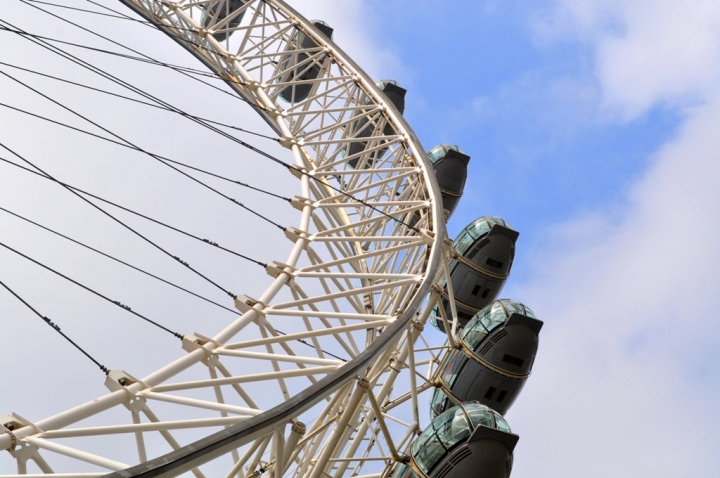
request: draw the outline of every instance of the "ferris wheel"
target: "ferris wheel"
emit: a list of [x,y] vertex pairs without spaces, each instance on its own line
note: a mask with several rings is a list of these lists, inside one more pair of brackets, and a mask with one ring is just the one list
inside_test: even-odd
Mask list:
[[[17,473],[0,476],[45,476],[28,474],[28,463],[53,476],[193,476],[326,478],[443,477],[479,476],[473,468],[480,463],[487,477],[508,477],[517,438],[503,418],[530,373],[542,324],[526,306],[512,300],[495,300],[510,272],[517,233],[501,218],[483,217],[471,224],[451,243],[444,226],[463,191],[468,155],[453,145],[442,145],[426,153],[403,117],[405,89],[393,80],[373,81],[332,40],[333,27],[319,20],[309,21],[281,0],[120,0],[175,41],[225,83],[274,130],[292,163],[268,156],[298,180],[301,193],[287,200],[299,218],[295,225],[281,225],[290,251],[261,263],[270,279],[266,291],[256,297],[228,291],[228,305],[237,309],[239,315],[220,332],[196,331],[180,334],[182,356],[143,378],[122,370],[107,370],[106,394],[48,418],[32,422],[16,414],[0,415],[0,450],[8,450],[17,464]],[[53,467],[53,458],[62,457],[62,469]]]

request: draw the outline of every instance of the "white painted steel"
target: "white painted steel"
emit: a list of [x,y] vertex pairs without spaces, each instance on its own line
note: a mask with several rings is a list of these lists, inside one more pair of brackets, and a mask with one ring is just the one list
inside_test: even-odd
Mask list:
[[[443,347],[428,345],[422,330],[439,296],[438,288],[427,298],[442,262],[447,264],[441,196],[423,149],[404,119],[369,77],[327,37],[280,0],[249,0],[230,16],[219,16],[227,0],[178,1],[120,0],[178,42],[250,104],[277,133],[292,155],[302,195],[294,204],[301,210],[299,224],[285,233],[293,243],[287,258],[266,268],[273,279],[261,297],[237,304],[244,313],[211,339],[198,332],[182,341],[186,354],[144,378],[119,385],[115,371],[107,379],[110,394],[0,436],[0,449],[8,449],[14,440],[77,459],[76,477],[87,471],[86,462],[118,471],[126,465],[114,460],[113,446],[105,447],[106,457],[82,451],[81,447],[103,437],[127,434],[135,438],[140,462],[112,476],[175,476],[190,470],[198,477],[206,467],[213,476],[280,477],[356,476],[364,467],[367,477],[380,477],[386,466],[406,452],[421,425],[418,395],[429,388]],[[297,67],[319,66],[319,77],[293,83],[312,85],[308,99],[291,104],[279,98],[289,66],[285,60],[301,52],[308,56]],[[358,141],[357,130],[368,123],[373,129],[362,152],[347,156],[343,149]],[[175,452],[146,461],[149,441],[166,441]],[[71,426],[84,419],[117,420],[116,409],[124,412],[126,421],[81,428]],[[291,50],[297,32],[313,39],[317,47]],[[171,432],[213,428],[221,431],[207,432],[179,441]],[[167,403],[176,406],[161,410],[182,420],[160,420],[154,411]],[[232,33],[228,40],[217,41],[212,33]],[[82,439],[69,448],[56,440]],[[298,339],[314,347],[317,357],[307,357],[308,348]],[[243,13],[242,21],[234,28],[229,21]],[[192,380],[175,380],[187,373],[196,375]],[[350,159],[358,159],[357,170],[347,165]],[[278,333],[275,326],[281,323],[288,336]],[[419,339],[425,347],[414,347]]]

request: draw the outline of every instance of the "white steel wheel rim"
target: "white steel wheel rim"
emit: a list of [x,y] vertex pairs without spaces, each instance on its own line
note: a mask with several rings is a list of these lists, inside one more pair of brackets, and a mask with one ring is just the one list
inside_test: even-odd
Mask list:
[[[270,264],[267,272],[276,277],[264,294],[252,301],[243,301],[244,314],[210,341],[201,336],[188,336],[184,345],[190,353],[125,388],[116,383],[118,375],[111,375],[109,388],[116,390],[92,402],[0,436],[0,448],[9,448],[13,442],[36,448],[42,454],[57,453],[105,468],[119,476],[173,476],[255,441],[280,457],[287,425],[324,399],[353,402],[358,409],[346,418],[354,426],[374,415],[366,413],[375,398],[373,388],[378,387],[378,397],[390,396],[376,381],[387,372],[387,363],[404,356],[415,371],[413,345],[438,294],[425,305],[414,326],[410,324],[426,298],[442,260],[442,239],[445,235],[439,190],[419,142],[400,115],[371,80],[342,51],[281,0],[249,1],[244,8],[244,19],[228,41],[217,42],[212,32],[229,30],[229,19],[214,18],[204,29],[198,21],[199,5],[224,4],[224,0],[173,3],[151,0],[122,0],[125,4],[156,24],[228,83],[245,100],[260,107],[258,111],[282,138],[282,143],[292,151],[303,194],[294,203],[301,212],[299,227],[287,231],[294,244],[288,259]],[[56,443],[63,438],[101,432],[73,429],[72,424],[111,408],[125,406],[138,415],[144,403],[172,402],[191,411],[205,410],[249,418],[164,456],[132,466]],[[276,374],[268,381],[293,380],[278,364],[289,363],[307,369],[316,367],[315,383],[290,397],[289,391],[279,405],[263,410],[225,404],[221,398],[213,409],[171,392],[183,390],[183,384],[171,383],[172,378],[189,367],[208,367],[213,385],[223,378],[220,359],[229,361],[238,358],[272,363]],[[282,343],[271,324],[280,317],[294,317],[309,323],[306,338],[317,342],[330,336],[316,323],[344,327],[346,351],[357,351],[347,364],[322,357],[293,357],[286,351],[244,352],[242,342],[228,343],[252,323],[278,345]],[[323,64],[308,99],[291,105],[280,103],[276,68],[288,39],[299,29],[319,46],[306,52],[310,60]],[[367,169],[349,170],[338,152],[354,138],[346,138],[358,113],[377,125],[364,153],[388,147],[388,151]],[[323,470],[311,460],[325,453],[325,461],[345,450],[327,453],[327,431],[321,432],[295,455],[298,475],[318,476]],[[370,327],[383,330],[368,346],[349,346],[351,331]],[[342,177],[347,197],[316,181],[321,179],[330,185],[336,175]],[[407,447],[420,424],[415,419],[402,442]],[[278,294],[290,289],[293,300],[273,303]],[[374,373],[375,383],[356,385],[355,379]],[[136,435],[146,433],[128,420],[125,425]],[[222,385],[243,383],[230,375]],[[397,134],[386,136],[383,130],[388,123]],[[277,466],[271,472],[278,478],[286,471]],[[231,420],[216,420],[214,426],[231,424]],[[224,47],[240,44],[233,54]],[[417,416],[417,392],[413,391],[414,408]],[[283,343],[292,350],[294,338]],[[419,388],[411,377],[411,390]],[[349,444],[350,436],[338,435]]]

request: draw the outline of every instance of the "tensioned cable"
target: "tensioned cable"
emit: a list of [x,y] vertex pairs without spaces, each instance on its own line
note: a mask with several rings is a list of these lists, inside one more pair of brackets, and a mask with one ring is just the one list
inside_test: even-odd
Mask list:
[[89,46],[41,35],[11,29],[4,27],[0,27],[0,30],[11,33],[29,36],[34,38],[62,44],[95,52],[140,62],[168,68],[179,71],[202,76],[222,81],[217,75],[204,71],[188,67],[161,62],[157,60],[143,58],[94,47]]
[[[36,3],[71,10],[102,16],[130,21],[138,23],[158,29],[158,24],[145,20],[133,18],[118,11],[90,0],[87,0],[88,2],[102,8],[115,13],[115,15],[105,13],[76,7],[72,7],[39,0],[26,0],[26,2]],[[185,28],[173,25],[162,25],[176,30],[189,32],[198,33],[197,29]],[[177,38],[187,42],[187,40],[181,37]]]
[[[4,20],[0,19],[0,23],[8,25],[15,30],[11,30],[31,42],[48,50],[96,74],[137,94],[157,103],[174,110],[179,114],[186,117],[192,121],[205,127],[260,154],[267,155],[267,154],[243,141],[213,126],[193,117],[184,111],[157,97],[107,72],[96,66],[91,64],[64,50],[41,39],[36,38],[32,35]],[[76,27],[88,32],[122,47],[127,48],[123,45],[65,19],[37,7],[33,7],[69,23]],[[235,94],[234,97],[245,100],[243,98]],[[280,141],[276,138],[270,138],[278,143]],[[251,103],[247,102],[250,106],[255,106]],[[135,52],[135,50],[129,50]],[[224,92],[228,94],[232,93]]]
[[112,260],[135,270],[155,279],[198,298],[224,309],[237,315],[238,311],[230,308],[182,287],[167,280],[153,274],[133,265],[81,242],[41,224],[0,206],[0,210],[58,236],[94,252]]
[[[161,105],[148,102],[122,95],[109,91],[54,76],[34,70],[3,62],[0,62],[0,64],[5,66],[23,71],[43,77],[101,93],[111,96],[170,112],[176,114],[180,114],[178,111]],[[235,126],[194,115],[188,114],[188,116],[205,122],[214,124],[223,127],[231,129],[277,142],[277,138],[266,135]]]
[[[26,110],[9,105],[0,102],[0,107],[2,107],[31,116],[35,118],[67,128],[125,148],[140,152],[144,152],[133,146],[81,129],[56,120],[51,119],[44,116],[33,113]],[[226,177],[185,163],[152,153],[154,155],[164,160],[201,173],[262,193],[283,200],[291,203],[291,199],[266,190],[240,181],[231,179]]]
[[[53,181],[76,192],[93,198],[147,220],[204,243],[211,245],[229,253],[259,265],[264,268],[268,265],[255,260],[247,256],[221,246],[217,243],[209,239],[202,238],[160,221],[118,204],[58,180],[15,163],[5,158],[0,157],[0,161],[2,161],[45,179]],[[177,259],[174,255],[173,258]]]
[[94,358],[86,351],[64,333],[59,326],[52,321],[47,317],[41,314],[33,307],[3,282],[0,279],[0,284],[34,313],[51,327],[82,353],[101,369],[106,374],[108,374],[110,370],[103,365]]
[[132,310],[132,308],[118,301],[113,300],[106,296],[57,271],[42,263],[5,244],[0,241],[0,246],[5,248],[36,264],[84,289],[105,300],[125,310],[134,315],[159,328],[169,333],[182,340],[184,336],[142,315]]
[[[176,110],[181,114],[201,125],[216,132],[258,154],[284,167],[291,172],[296,172],[305,176],[331,189],[348,198],[358,202],[378,213],[392,220],[401,224],[418,233],[422,233],[419,229],[413,225],[409,224],[398,218],[385,212],[361,199],[355,197],[319,178],[318,178],[303,170],[288,164],[276,157],[214,127],[201,121],[192,118],[181,110],[133,86],[94,66],[90,65],[85,67],[106,78],[154,101],[160,102]],[[74,58],[78,62],[85,64],[87,63],[57,47],[49,45],[46,48],[59,51],[68,56]],[[38,7],[34,7],[42,11],[76,26],[76,24],[44,10]],[[107,39],[101,35],[91,31],[83,27],[77,27],[94,34],[103,39]],[[16,29],[18,28],[12,25],[5,21],[0,20],[0,22],[7,24]],[[108,40],[116,44],[113,40]],[[33,41],[29,37],[28,40]],[[404,214],[400,212],[397,214]]]
[[231,202],[254,215],[273,225],[283,231],[286,231],[285,227],[281,225],[235,199],[225,194],[191,175],[172,165],[158,156],[141,148],[130,141],[102,126],[63,104],[7,73],[0,70],[0,74],[7,77],[69,112],[109,134],[128,144],[134,149],[147,155],[166,166]]
[[[37,6],[29,4],[23,0],[19,0],[27,5],[72,25],[87,32],[104,39],[116,45],[126,49],[143,57],[154,62],[164,64],[154,59],[149,56],[128,47],[122,44],[81,26],[61,16],[55,14]],[[201,83],[223,92],[243,101],[254,108],[265,111],[267,108],[258,104],[253,103],[242,97],[228,92],[195,77],[188,73],[180,70],[175,70],[178,72]],[[216,56],[217,52],[196,44],[178,36],[168,33],[169,36],[204,50]],[[234,76],[234,81],[244,86],[245,83]],[[157,25],[154,28],[161,31]],[[169,64],[167,68],[174,69]],[[227,83],[229,82],[226,78],[224,81]]]
[[[57,180],[25,158],[0,142],[0,146],[12,153],[12,154],[39,171],[46,177],[54,181],[113,220],[144,240],[151,245],[187,268],[234,299],[238,296],[221,286],[212,280],[189,265],[189,264],[178,257],[173,255],[162,247],[157,244],[134,229],[118,219],[83,196]],[[267,265],[246,257],[246,259],[265,267]]]
[[[110,255],[50,228],[0,206],[0,210],[58,236],[96,253],[164,283],[225,310],[237,316],[239,311],[230,308],[182,287],[169,281]],[[325,354],[347,363],[347,360],[323,349],[319,349]],[[298,342],[317,350],[317,347],[302,339],[294,339]],[[274,331],[282,335],[287,335],[286,333],[274,327]],[[50,326],[55,326],[51,322]]]

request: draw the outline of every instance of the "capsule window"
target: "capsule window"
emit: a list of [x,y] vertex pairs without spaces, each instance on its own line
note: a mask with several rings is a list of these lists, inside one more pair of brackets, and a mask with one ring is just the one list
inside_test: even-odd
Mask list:
[[482,299],[487,298],[490,292],[490,289],[488,288],[486,288],[483,292],[481,296]]
[[471,295],[476,296],[477,296],[479,291],[480,291],[481,287],[480,285],[475,285],[471,292]]
[[523,359],[506,354],[505,354],[501,361],[520,367],[524,363]]
[[486,264],[497,268],[502,268],[503,264],[503,262],[498,261],[491,258],[489,258],[486,260]]
[[503,401],[507,394],[507,391],[504,390],[500,392],[496,400],[496,402],[500,403],[503,402]]
[[484,396],[485,399],[492,399],[492,398],[495,393],[497,389],[496,388],[491,386],[488,389]]

